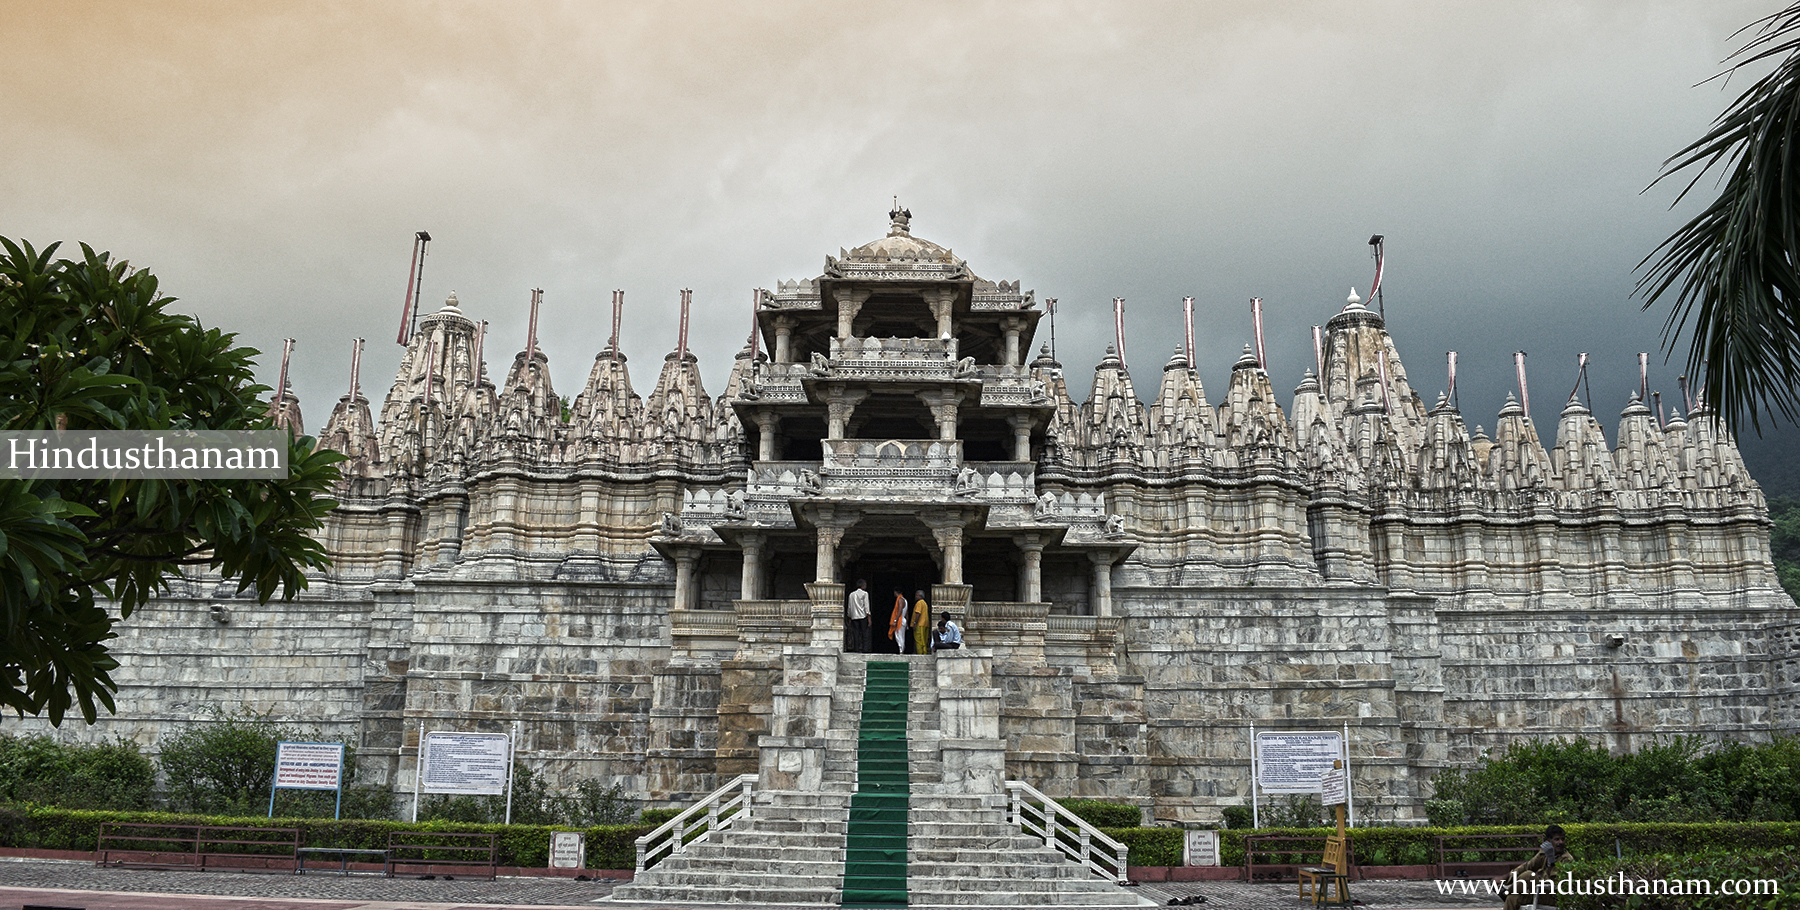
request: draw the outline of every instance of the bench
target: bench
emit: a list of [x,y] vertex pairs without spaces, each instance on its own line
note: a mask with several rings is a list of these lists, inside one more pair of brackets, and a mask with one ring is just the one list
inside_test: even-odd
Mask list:
[[302,847],[297,851],[299,855],[295,870],[296,874],[303,874],[307,871],[306,862],[309,857],[336,857],[340,863],[340,875],[348,875],[348,865],[352,856],[362,856],[373,857],[375,862],[385,866],[388,852],[383,849],[323,847]]
[[[1245,880],[1252,882],[1297,882],[1300,868],[1322,864],[1325,839],[1316,836],[1255,835],[1245,838]],[[1347,867],[1353,864],[1353,844],[1345,847]],[[1300,858],[1318,856],[1318,860]]]
[[468,869],[471,873],[484,873],[489,880],[497,878],[497,836],[492,833],[469,833],[397,831],[390,833],[385,864],[385,874],[391,878],[400,867],[412,867]]
[[297,866],[300,837],[299,829],[147,823],[103,822],[96,844],[96,866],[205,870],[223,868],[235,871],[275,870],[292,872]]
[[1436,838],[1437,852],[1437,877],[1441,879],[1460,878],[1499,878],[1537,853],[1541,843],[1539,837],[1533,834],[1491,834],[1487,835],[1441,835]]
[[[1349,867],[1347,856],[1347,837],[1340,835],[1331,835],[1326,838],[1321,865],[1300,867],[1297,871],[1299,896],[1303,900],[1310,897],[1314,905],[1351,906],[1348,887]],[[1332,883],[1336,884],[1337,900],[1327,900]]]

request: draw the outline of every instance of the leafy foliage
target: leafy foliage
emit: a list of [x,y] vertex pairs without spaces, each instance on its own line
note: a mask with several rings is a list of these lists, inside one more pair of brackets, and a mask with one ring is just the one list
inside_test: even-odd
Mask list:
[[[1631,822],[1627,823],[1565,824],[1570,852],[1578,859],[1611,856],[1617,848],[1629,856],[1657,854],[1684,855],[1702,854],[1724,845],[1750,850],[1800,849],[1800,822],[1761,822],[1682,824]],[[1445,837],[1450,848],[1446,859],[1452,863],[1492,859],[1492,855],[1462,854],[1455,850],[1458,836],[1512,834],[1535,838],[1543,832],[1543,824],[1521,826],[1379,827],[1350,829],[1353,859],[1357,864],[1414,865],[1438,862],[1438,838]],[[1317,862],[1329,829],[1228,829],[1220,832],[1222,865],[1243,865],[1246,837],[1257,835],[1279,835],[1312,838],[1317,846],[1294,861]]]
[[1738,426],[1746,417],[1754,428],[1769,409],[1792,421],[1800,417],[1800,271],[1794,257],[1800,246],[1800,108],[1800,3],[1751,23],[1751,39],[1733,55],[1726,75],[1772,60],[1775,68],[1739,94],[1706,134],[1668,160],[1660,181],[1685,171],[1693,175],[1676,201],[1686,197],[1704,176],[1717,168],[1723,173],[1720,196],[1644,258],[1638,289],[1648,308],[1672,291],[1674,299],[1663,333],[1666,347],[1691,328],[1693,343],[1687,359],[1687,374],[1696,376],[1727,426]]
[[1800,499],[1788,497],[1776,497],[1769,502],[1769,517],[1772,523],[1771,534],[1771,553],[1780,583],[1785,591],[1792,597],[1800,600]]
[[151,806],[156,769],[135,744],[121,738],[109,743],[82,744],[60,742],[44,735],[21,738],[0,737],[0,801],[79,809],[142,809]]
[[[300,829],[302,846],[385,849],[391,832],[408,831],[496,833],[500,866],[541,868],[547,865],[550,831],[569,829],[516,824],[509,826],[437,822],[416,824],[381,820],[345,820],[281,817],[267,819],[262,813],[246,816],[217,816],[146,812],[110,812],[29,807],[0,810],[0,847],[93,851],[103,822],[122,822],[283,827]],[[587,864],[590,869],[630,870],[635,864],[635,840],[652,829],[644,825],[586,827]]]
[[[1795,910],[1800,907],[1800,851],[1793,847],[1771,849],[1716,849],[1697,854],[1633,856],[1619,859],[1608,856],[1572,863],[1567,872],[1577,880],[1616,879],[1622,874],[1632,880],[1671,882],[1670,894],[1617,895],[1577,894],[1562,897],[1560,906],[1568,910],[1607,910],[1629,908],[1633,910]],[[1706,881],[1715,889],[1728,879],[1773,882],[1772,892],[1759,895],[1715,894],[1687,895],[1688,882]]]
[[1790,821],[1800,818],[1800,739],[1784,737],[1762,744],[1710,743],[1698,737],[1677,736],[1647,745],[1634,753],[1616,756],[1585,740],[1548,740],[1517,743],[1498,754],[1491,754],[1474,768],[1441,770],[1433,779],[1436,796],[1427,802],[1427,815],[1433,825],[1538,825],[1549,823],[1635,821],[1684,822],[1737,821]]
[[[326,552],[310,535],[335,503],[324,495],[336,483],[341,456],[302,437],[289,444],[290,477],[279,480],[0,480],[0,705],[60,722],[72,706],[91,724],[101,705],[111,712],[115,661],[106,650],[114,619],[101,601],[113,601],[124,619],[186,566],[208,566],[266,602],[277,594],[289,600],[306,585],[304,569],[328,566]],[[43,250],[0,238],[0,430],[257,429],[270,426],[253,371],[256,349],[235,346],[233,336],[166,309],[176,298],[161,295],[155,276],[83,245],[80,260],[54,260],[56,243]]]
[[[166,780],[168,805],[176,811],[259,816],[267,814],[279,742],[332,742],[316,730],[273,721],[263,715],[215,713],[212,720],[189,725],[164,741],[159,763]],[[384,788],[355,788],[355,747],[347,743],[345,753],[343,817],[390,817],[393,810],[392,793]],[[275,792],[276,812],[289,817],[329,817],[338,811],[336,792],[285,789]]]
[[1137,805],[1090,799],[1065,799],[1058,802],[1067,810],[1088,823],[1099,828],[1134,828],[1140,825],[1143,813]]
[[[516,825],[559,825],[581,827],[631,824],[637,815],[636,801],[627,796],[620,785],[605,786],[599,780],[587,779],[578,781],[571,792],[553,792],[539,775],[522,762],[515,762],[512,785],[512,822]],[[506,818],[506,797],[502,795],[476,796],[437,796],[425,796],[421,801],[418,815],[420,819],[482,824],[503,824]],[[674,810],[652,824],[660,824],[680,811]]]

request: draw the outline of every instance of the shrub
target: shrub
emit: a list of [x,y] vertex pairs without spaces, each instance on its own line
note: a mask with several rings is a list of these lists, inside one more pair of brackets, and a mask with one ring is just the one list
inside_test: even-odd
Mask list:
[[[93,851],[101,824],[108,822],[132,822],[299,828],[302,846],[384,848],[392,831],[496,832],[499,865],[526,867],[547,866],[551,826],[453,824],[442,822],[412,824],[385,820],[335,820],[328,818],[267,818],[259,814],[249,817],[143,812],[110,812],[30,807],[0,811],[0,847]],[[631,869],[635,864],[635,839],[651,830],[643,825],[586,827],[587,865],[595,869]]]
[[1101,828],[1136,828],[1142,821],[1142,811],[1135,805],[1088,799],[1070,799],[1059,801],[1062,806],[1070,812],[1089,824]]
[[639,824],[645,824],[654,827],[658,827],[680,814],[685,808],[648,808],[640,811],[638,820]]
[[[164,741],[158,761],[166,781],[168,807],[176,811],[247,816],[268,815],[278,742],[287,741],[330,742],[315,729],[301,728],[249,712],[231,714],[215,710],[213,719],[189,725]],[[330,817],[337,808],[336,792],[286,789],[274,793],[275,814],[291,817]],[[354,747],[346,744],[344,768],[345,816],[353,810],[391,813],[392,803],[365,791],[352,796],[355,771]]]
[[20,739],[0,736],[0,800],[72,808],[132,810],[150,807],[155,776],[153,763],[131,742],[119,737],[110,743],[81,744],[60,742],[45,736],[33,736]]
[[1633,753],[1616,756],[1586,740],[1552,740],[1516,743],[1502,752],[1488,754],[1477,766],[1442,770],[1432,779],[1436,796],[1425,804],[1432,825],[1654,821],[1659,822],[1780,821],[1800,819],[1800,740],[1784,736],[1763,744],[1710,743],[1697,737],[1678,736],[1647,744]]
[[1246,829],[1251,828],[1254,822],[1254,815],[1251,807],[1241,806],[1228,806],[1223,809],[1223,818],[1226,829]]
[[1566,910],[1724,910],[1753,907],[1759,910],[1793,910],[1800,907],[1800,851],[1790,848],[1767,850],[1715,850],[1695,854],[1675,855],[1663,854],[1575,861],[1566,872],[1578,881],[1619,877],[1650,882],[1679,881],[1682,885],[1664,890],[1685,890],[1689,881],[1707,881],[1715,888],[1727,879],[1772,880],[1779,893],[1756,896],[1715,894],[1705,895],[1615,895],[1575,894],[1561,897],[1560,904]]
[[[513,771],[511,820],[514,825],[558,825],[580,827],[626,825],[632,822],[636,804],[617,783],[609,787],[593,779],[578,781],[571,792],[550,791],[540,775],[516,760]],[[422,798],[418,814],[419,819],[486,824],[505,823],[507,803],[505,795],[465,796],[436,795]]]
[[1128,849],[1128,866],[1177,866],[1182,864],[1183,859],[1185,832],[1179,828],[1157,827],[1133,827],[1103,827],[1102,832],[1126,845]]

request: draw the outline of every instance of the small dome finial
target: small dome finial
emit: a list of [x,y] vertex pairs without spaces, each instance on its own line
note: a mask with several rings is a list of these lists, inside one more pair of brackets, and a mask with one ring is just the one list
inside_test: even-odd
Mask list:
[[1361,303],[1362,299],[1359,295],[1356,289],[1352,287],[1347,298],[1347,303],[1345,309],[1350,309],[1358,307]]
[[911,212],[901,207],[895,195],[893,208],[890,212],[890,236],[909,234]]

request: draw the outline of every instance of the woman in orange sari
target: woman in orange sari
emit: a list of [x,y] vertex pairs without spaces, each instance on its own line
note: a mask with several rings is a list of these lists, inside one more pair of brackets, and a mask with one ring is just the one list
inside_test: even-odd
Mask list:
[[930,654],[929,639],[931,622],[929,606],[925,598],[924,590],[919,590],[909,618],[916,654]]
[[896,648],[896,653],[904,653],[904,634],[907,605],[906,598],[901,590],[895,589],[895,601],[890,621],[888,633]]

